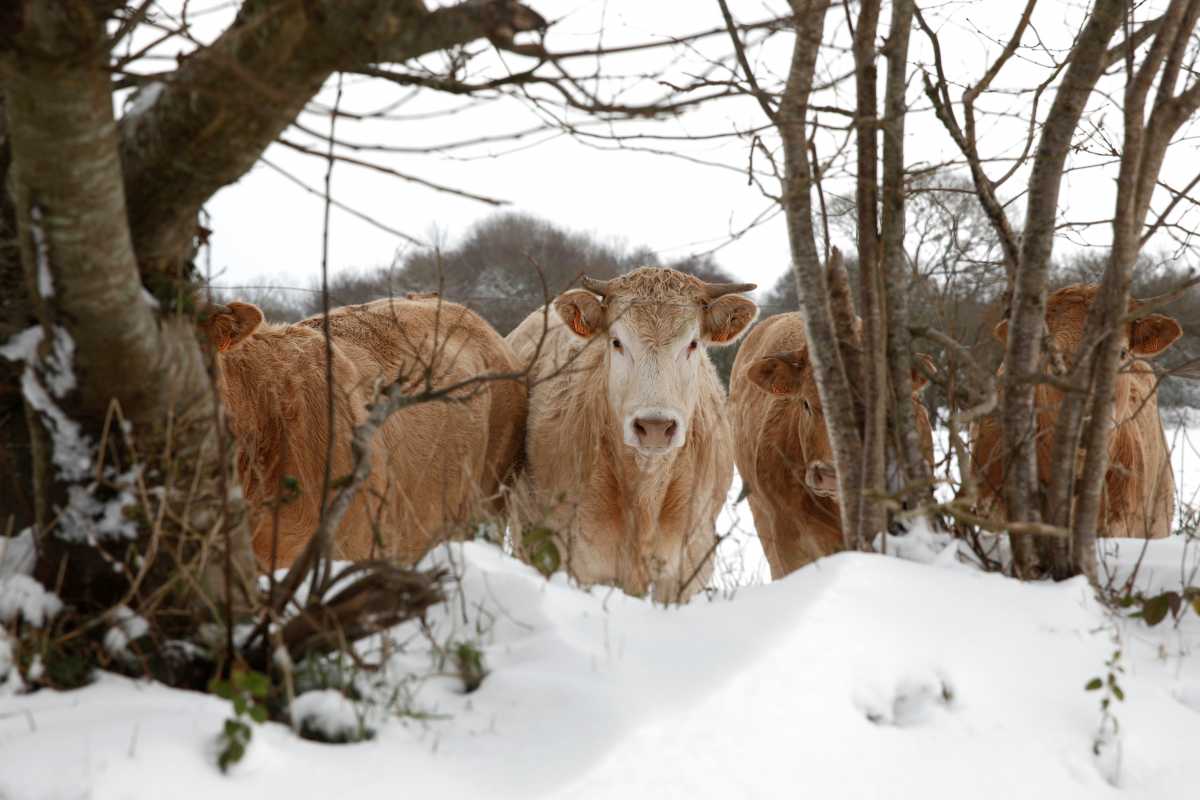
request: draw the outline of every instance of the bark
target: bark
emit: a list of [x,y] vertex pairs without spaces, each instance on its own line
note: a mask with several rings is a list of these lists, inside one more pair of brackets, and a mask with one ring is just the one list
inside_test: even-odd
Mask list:
[[[1132,273],[1140,247],[1150,196],[1171,138],[1179,125],[1200,107],[1199,82],[1176,98],[1173,92],[1186,46],[1200,17],[1200,0],[1174,0],[1163,18],[1163,24],[1142,64],[1134,72],[1131,53],[1127,65],[1128,79],[1124,99],[1124,138],[1113,227],[1113,244],[1099,294],[1089,314],[1084,343],[1100,338],[1095,352],[1081,347],[1080,365],[1091,373],[1090,425],[1078,438],[1086,447],[1083,472],[1079,478],[1078,504],[1072,529],[1073,567],[1097,584],[1099,579],[1095,555],[1095,543],[1114,421],[1112,413],[1122,345],[1123,319],[1127,311]],[[1145,120],[1145,101],[1161,67],[1159,90],[1148,127]]]
[[[1063,170],[1074,134],[1086,103],[1107,62],[1107,45],[1123,19],[1123,0],[1098,0],[1069,57],[1070,64],[1044,122],[1029,182],[1026,219],[1015,278],[1005,356],[1005,371],[1002,404],[1003,454],[1005,465],[1005,496],[1008,518],[1018,522],[1039,522],[1041,510],[1036,461],[1035,383],[1040,375],[1047,281]],[[1032,565],[1031,543],[1014,536],[1014,549],[1019,571],[1028,572]]]
[[[35,523],[31,445],[20,388],[21,365],[0,358],[0,484],[0,536],[17,532]],[[9,341],[13,336],[36,322],[33,316],[18,244],[16,217],[10,194],[0,190],[0,286],[5,287],[0,293],[0,343]],[[3,95],[0,93],[0,176],[7,174],[11,160]]]
[[[71,367],[78,388],[57,399],[62,412],[79,424],[96,460],[82,477],[51,461],[59,447],[43,408],[27,408],[32,428],[39,549],[38,578],[62,591],[65,600],[83,609],[108,606],[129,591],[132,568],[116,570],[111,562],[130,563],[127,542],[117,541],[102,548],[61,539],[59,512],[68,506],[68,489],[91,481],[103,461],[118,455],[115,432],[107,449],[99,451],[106,416],[114,404],[130,424],[130,434],[149,453],[171,433],[173,465],[146,463],[147,468],[172,469],[181,483],[193,477],[203,480],[224,469],[199,430],[211,430],[210,384],[196,338],[188,320],[160,321],[144,297],[129,232],[105,48],[104,20],[84,6],[30,3],[0,62],[12,159],[8,182],[17,217],[21,259],[46,342],[63,329],[75,344]],[[200,548],[206,533],[225,521],[225,497],[173,495],[169,486],[162,502],[170,504],[179,530],[159,529],[161,560],[143,565],[160,579],[146,584],[161,587],[172,567],[165,556],[190,564],[195,581],[182,592],[191,604],[222,594],[201,554],[220,557],[223,548]],[[240,566],[253,565],[247,530],[241,525],[234,540]],[[152,534],[144,525],[138,536],[143,540]]]
[[[884,264],[886,268],[885,296],[887,307],[887,357],[891,383],[890,406],[893,413],[898,458],[902,461],[907,485],[928,487],[931,476],[921,450],[911,398],[913,392],[909,298],[910,275],[905,258],[904,237],[906,228],[904,170],[904,138],[907,107],[905,93],[907,84],[908,48],[914,10],[913,0],[896,0],[893,6],[889,37],[885,52],[888,62],[886,81],[883,156],[883,193],[882,238]],[[921,499],[922,491],[915,488],[904,497],[912,506]]]
[[[855,413],[855,401],[842,359],[829,300],[829,289],[818,252],[812,222],[812,174],[808,159],[807,114],[817,56],[822,41],[828,0],[792,0],[796,39],[786,85],[779,107],[778,128],[782,139],[785,159],[785,181],[783,198],[793,268],[815,377],[825,414],[838,476],[840,498],[858,498],[861,494],[861,466],[862,450]],[[859,504],[845,499],[840,505],[842,526],[848,548],[854,546],[854,533],[858,530]]]
[[865,380],[862,385],[863,419],[863,447],[859,523],[855,544],[858,548],[866,548],[874,535],[886,526],[886,511],[874,498],[886,491],[885,470],[887,403],[886,324],[884,318],[882,260],[878,222],[878,132],[877,73],[875,39],[878,29],[881,0],[863,0],[855,30],[853,47],[856,93],[856,153],[857,157],[856,202],[860,267],[860,309],[863,322],[862,341]]
[[[179,610],[177,587],[192,600],[232,599],[224,560],[241,569],[253,564],[239,507],[226,501],[230,463],[214,429],[215,403],[208,363],[197,343],[191,314],[191,266],[198,210],[216,191],[243,176],[335,70],[410,59],[485,37],[500,46],[510,46],[515,32],[545,28],[544,19],[514,0],[477,0],[429,12],[420,0],[251,0],[242,5],[235,23],[210,46],[198,50],[162,81],[151,104],[117,123],[113,120],[106,17],[119,3],[44,3],[26,0],[0,10],[0,93],[6,101],[0,153],[9,188],[0,204],[0,333],[5,339],[37,322],[51,339],[58,328],[72,337],[78,389],[57,402],[94,445],[95,477],[104,478],[103,465],[145,456],[145,481],[160,503],[133,547],[118,541],[99,547],[67,543],[54,536],[72,481],[53,464],[55,442],[42,410],[26,407],[18,388],[22,367],[0,359],[0,529],[39,523],[39,575],[81,607],[100,607],[139,588]],[[105,419],[115,409],[129,422],[129,436]],[[42,273],[48,275],[53,294],[33,292]],[[145,299],[144,284],[162,306]]]

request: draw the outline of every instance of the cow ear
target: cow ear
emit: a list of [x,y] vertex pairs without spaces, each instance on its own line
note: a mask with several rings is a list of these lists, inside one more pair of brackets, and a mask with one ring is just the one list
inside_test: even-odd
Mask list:
[[583,338],[589,338],[604,327],[604,310],[599,298],[590,292],[582,290],[571,290],[560,295],[555,301],[555,309],[569,329],[575,334]]
[[1158,314],[1152,314],[1134,321],[1131,327],[1130,344],[1131,351],[1138,356],[1147,357],[1158,354],[1182,336],[1181,325],[1171,317]]
[[804,371],[807,364],[807,353],[803,349],[791,352],[769,355],[759,359],[750,366],[747,376],[750,381],[766,392],[777,395],[798,394],[803,384]]
[[1003,319],[993,328],[993,337],[998,341],[1005,344],[1007,340],[1008,324],[1008,319]]
[[740,295],[730,294],[716,299],[704,306],[702,313],[701,334],[707,344],[726,345],[736,340],[748,327],[758,314],[758,307],[754,302]]
[[914,356],[914,361],[919,361],[924,365],[926,369],[922,370],[914,364],[912,371],[912,385],[914,393],[918,392],[928,384],[927,374],[936,374],[937,372],[931,357],[925,354],[917,353]]
[[204,330],[213,346],[217,351],[226,351],[238,345],[253,333],[265,319],[262,312],[256,305],[238,302],[232,302],[227,305],[212,305],[205,313],[199,325]]

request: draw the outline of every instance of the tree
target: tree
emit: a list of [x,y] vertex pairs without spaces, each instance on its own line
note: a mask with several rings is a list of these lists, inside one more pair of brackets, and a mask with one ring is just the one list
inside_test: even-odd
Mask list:
[[[0,196],[0,278],[6,287],[0,307],[0,339],[6,343],[0,366],[0,426],[6,491],[0,492],[0,518],[6,531],[33,528],[38,548],[37,575],[82,615],[126,602],[168,630],[192,630],[197,620],[254,604],[253,560],[230,468],[230,448],[214,426],[218,410],[207,357],[196,334],[198,272],[194,258],[207,232],[197,223],[200,210],[213,193],[243,176],[335,72],[406,63],[482,39],[519,55],[515,35],[546,28],[538,13],[512,0],[463,2],[433,10],[407,0],[296,3],[267,0],[243,3],[228,30],[152,80],[129,71],[130,59],[115,55],[120,44],[147,26],[179,36],[187,27],[152,21],[153,4],[87,0],[49,3],[25,0],[0,11],[0,89],[4,107],[0,164],[8,179]],[[139,96],[119,122],[113,116],[113,95],[131,80],[142,85]],[[443,88],[462,88],[450,75]]]
[[[995,181],[985,170],[976,138],[974,104],[1018,49],[1029,26],[1035,0],[1029,1],[1006,48],[978,82],[963,92],[961,125],[950,101],[949,85],[939,60],[936,78],[926,77],[926,94],[969,164],[978,193],[1004,247],[1011,294],[1002,405],[1007,512],[1015,527],[1045,522],[1071,534],[1037,542],[1043,566],[1058,577],[1081,572],[1096,581],[1095,538],[1112,426],[1113,394],[1134,267],[1147,239],[1164,224],[1184,193],[1169,190],[1171,198],[1152,224],[1147,221],[1166,154],[1177,133],[1200,107],[1200,82],[1184,80],[1200,11],[1200,1],[1176,0],[1151,8],[1121,0],[1097,0],[1085,16],[1075,41],[1060,68],[1062,76],[1040,128],[1030,126],[1029,141],[1036,144],[1026,190],[1026,211],[1021,237],[1017,239],[997,198],[998,187],[1012,172]],[[1051,463],[1055,465],[1047,487],[1038,482],[1035,446],[1035,389],[1046,373],[1042,330],[1063,177],[1082,127],[1090,125],[1084,113],[1106,74],[1115,68],[1113,80],[1121,92],[1122,143],[1104,147],[1118,162],[1117,187],[1111,226],[1112,244],[1101,281],[1101,295],[1090,312],[1081,347],[1059,381],[1067,396],[1056,425]],[[1013,546],[1022,572],[1034,574],[1038,558],[1025,536],[1016,536]],[[1076,452],[1087,450],[1082,471],[1076,474]],[[936,49],[936,33],[924,26]],[[1125,38],[1113,44],[1119,29]]]

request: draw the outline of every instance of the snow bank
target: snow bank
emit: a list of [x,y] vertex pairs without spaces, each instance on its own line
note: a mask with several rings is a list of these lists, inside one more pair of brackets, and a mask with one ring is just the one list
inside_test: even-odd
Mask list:
[[[488,675],[472,694],[414,625],[390,633],[387,669],[360,682],[359,691],[378,703],[386,691],[394,701],[369,742],[337,747],[304,741],[282,724],[258,726],[245,760],[224,777],[213,764],[212,741],[231,709],[220,699],[107,676],[84,690],[5,698],[0,716],[0,798],[49,796],[222,798],[425,795],[443,797],[747,797],[816,794],[832,797],[1100,798],[1186,796],[1200,785],[1194,750],[1200,731],[1200,624],[1194,615],[1150,629],[1140,620],[1110,619],[1081,581],[1030,585],[964,568],[858,554],[829,557],[775,584],[741,588],[736,596],[666,610],[605,588],[580,592],[559,575],[549,581],[485,543],[469,543],[440,551],[432,560],[451,564],[461,577],[451,602],[430,615],[435,643],[471,642],[482,651]],[[1114,703],[1121,733],[1101,764],[1091,753],[1100,723],[1100,693],[1083,690],[1114,652],[1116,636],[1122,650],[1124,703]],[[350,721],[348,701],[323,691],[299,702],[301,715]],[[1183,544],[1152,542],[1147,563],[1170,563]],[[363,647],[368,656],[385,646],[382,636]]]

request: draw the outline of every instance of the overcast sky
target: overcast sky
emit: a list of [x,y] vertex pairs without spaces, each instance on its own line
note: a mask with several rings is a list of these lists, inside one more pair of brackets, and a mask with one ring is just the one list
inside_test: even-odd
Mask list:
[[[772,208],[772,203],[747,181],[748,136],[699,143],[649,142],[644,144],[725,165],[711,166],[551,132],[451,153],[341,151],[416,177],[508,201],[507,209],[529,212],[566,227],[653,248],[668,257],[721,246],[717,259],[736,277],[769,285],[788,265],[787,237],[779,215],[730,243],[730,235]],[[308,286],[321,269],[323,202],[262,162],[240,181],[219,193],[209,205],[216,284],[255,285],[264,277],[279,285]],[[471,104],[463,99],[426,90],[416,92],[378,80],[345,75],[342,110],[365,113],[403,101],[389,112],[398,119],[338,122],[337,137],[348,141],[414,149],[534,127],[546,121],[527,101],[503,100],[444,114]],[[528,4],[554,22],[545,44],[555,52],[593,47],[602,32],[604,45],[661,39],[719,26],[722,20],[716,0],[654,3],[632,0],[529,0]],[[499,209],[349,164],[337,164],[332,177],[335,199],[423,243],[455,241],[470,225]],[[1013,0],[920,3],[938,31],[952,80],[977,79],[1013,28],[1024,3]],[[658,81],[680,82],[704,69],[706,59],[729,52],[728,39],[715,37],[694,48],[675,48],[604,62],[603,72],[653,77],[622,80],[623,100],[646,99],[664,90]],[[1036,85],[1057,48],[1068,48],[1082,11],[1080,3],[1041,0],[1027,44],[1040,40],[1046,50],[1022,52],[996,83],[1000,88]],[[336,208],[332,213],[330,263],[332,270],[382,265],[413,244]],[[926,37],[914,30],[909,101],[919,111],[910,116],[906,156],[910,166],[955,160],[958,153],[926,107],[917,70],[931,59]],[[713,103],[668,121],[639,124],[635,130],[667,135],[732,133],[763,125],[763,113],[751,99]],[[1063,189],[1064,206],[1074,220],[1098,220],[1111,216],[1115,167],[1072,173]],[[990,155],[1012,154],[1020,145],[1030,112],[1028,98],[999,95],[982,107],[1011,114],[982,119],[982,150]],[[318,190],[324,179],[325,161],[274,145],[265,160]],[[765,83],[787,71],[791,37],[780,33],[767,47],[751,51]],[[193,2],[193,33],[202,41],[213,38],[229,21],[227,2]],[[1182,142],[1162,172],[1165,181],[1181,186],[1191,179],[1196,145]],[[729,0],[735,17],[743,23],[769,18],[783,11],[784,3]],[[480,71],[490,77],[527,64],[518,56],[483,54]],[[830,11],[826,39],[838,45],[848,41],[844,10]],[[827,76],[846,66],[848,55],[830,47],[821,68]],[[1119,144],[1120,111],[1108,110],[1100,134]],[[1074,233],[1075,241],[1107,242],[1107,227],[1098,224]],[[848,108],[854,103],[850,86],[821,100]],[[300,122],[327,132],[329,115],[305,114]],[[824,153],[833,153],[839,140],[831,135],[821,140]],[[309,145],[315,140],[294,129],[284,136]],[[1024,176],[1018,172],[1005,196],[1017,196]],[[332,81],[317,101],[331,106],[334,96]],[[573,61],[580,70],[595,71],[594,60]],[[195,12],[211,6],[219,11],[195,17]],[[588,117],[575,112],[567,118],[582,123]],[[848,185],[833,183],[829,191],[845,191]],[[1138,13],[1151,17],[1155,2]],[[1020,224],[1019,199],[1012,218]]]

